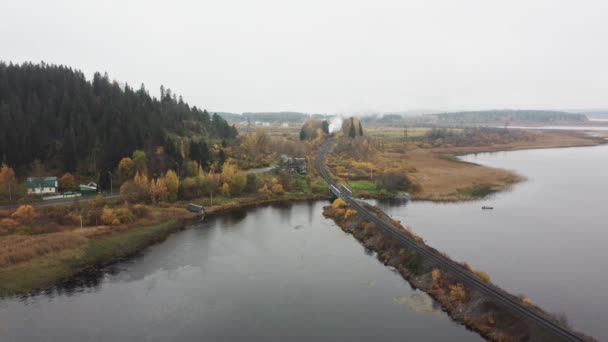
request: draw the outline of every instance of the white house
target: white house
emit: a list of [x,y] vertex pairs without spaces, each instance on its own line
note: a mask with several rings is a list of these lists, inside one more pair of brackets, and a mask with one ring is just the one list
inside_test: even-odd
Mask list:
[[27,194],[41,194],[56,193],[58,189],[58,182],[57,177],[27,177],[26,182]]

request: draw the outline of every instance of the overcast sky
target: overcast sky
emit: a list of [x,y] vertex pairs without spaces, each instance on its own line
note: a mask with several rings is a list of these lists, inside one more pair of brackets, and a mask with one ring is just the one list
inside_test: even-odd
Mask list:
[[190,104],[216,111],[271,111],[288,110],[314,112],[398,111],[424,109],[445,110],[506,108],[608,108],[608,1],[509,0],[381,1],[280,0],[162,1],[125,0],[115,1],[55,0],[51,1],[1,0],[0,21],[0,59],[13,62],[34,61],[68,65],[81,70],[90,78],[95,71],[108,71],[110,77],[137,87],[142,83],[157,97],[161,83],[182,95]]

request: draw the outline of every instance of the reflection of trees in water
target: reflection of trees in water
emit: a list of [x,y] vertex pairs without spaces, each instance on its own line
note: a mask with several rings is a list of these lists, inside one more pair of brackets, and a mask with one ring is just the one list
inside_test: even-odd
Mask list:
[[314,214],[316,203],[315,201],[307,201],[308,211],[308,223],[311,224],[312,224],[314,216]]
[[289,222],[291,217],[291,213],[293,206],[294,205],[290,202],[280,202],[282,203],[277,203],[271,204],[271,208],[275,209],[278,214],[279,218],[281,222]]
[[388,207],[403,206],[407,204],[408,200],[409,199],[403,198],[388,198],[384,199],[378,199],[377,202],[380,205]]
[[27,299],[42,295],[50,299],[63,296],[70,297],[74,295],[90,291],[95,292],[100,289],[102,281],[106,275],[117,275],[120,271],[119,267],[114,266],[110,266],[92,270],[88,270],[61,282],[49,288],[36,291],[20,296],[21,299],[27,301]]
[[221,224],[225,226],[231,226],[236,224],[244,220],[247,215],[247,210],[245,209],[238,209],[234,211],[233,211],[228,214],[225,214],[220,217],[221,219]]

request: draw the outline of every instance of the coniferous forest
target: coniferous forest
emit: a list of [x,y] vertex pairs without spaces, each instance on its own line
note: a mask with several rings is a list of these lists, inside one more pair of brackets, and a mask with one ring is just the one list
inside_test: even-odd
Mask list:
[[224,141],[236,137],[237,130],[216,114],[212,115],[194,106],[190,107],[182,98],[161,86],[159,97],[152,96],[142,83],[137,90],[126,84],[122,85],[109,79],[108,74],[95,73],[91,81],[87,80],[82,72],[65,66],[57,65],[24,63],[20,65],[0,62],[0,161],[12,166],[20,174],[26,174],[32,167],[32,163],[43,164],[46,169],[92,175],[100,171],[114,169],[121,158],[137,149],[154,150],[162,146],[169,159],[177,160],[184,136],[196,150],[202,146],[206,149],[210,141]]

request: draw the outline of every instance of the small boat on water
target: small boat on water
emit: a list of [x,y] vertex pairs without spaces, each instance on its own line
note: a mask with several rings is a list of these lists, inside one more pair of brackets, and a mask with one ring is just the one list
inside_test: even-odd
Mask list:
[[493,207],[489,206],[482,206],[482,210],[493,210]]

